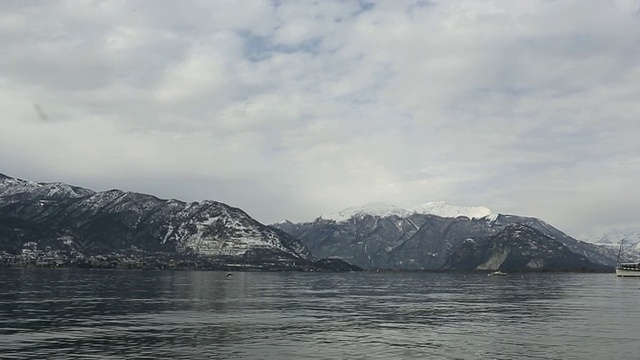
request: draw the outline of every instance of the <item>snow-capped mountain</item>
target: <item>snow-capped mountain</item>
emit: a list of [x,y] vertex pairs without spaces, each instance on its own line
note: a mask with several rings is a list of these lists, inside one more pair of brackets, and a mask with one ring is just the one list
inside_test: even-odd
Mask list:
[[624,249],[622,254],[628,261],[638,261],[640,258],[640,228],[636,227],[630,227],[632,228],[614,229],[604,232],[595,232],[578,234],[576,238],[583,241],[599,245],[607,246],[619,249],[622,243]]
[[[578,241],[539,219],[512,215],[497,214],[484,207],[464,207],[437,202],[406,210],[390,205],[378,204],[349,208],[335,214],[320,217],[312,222],[294,224],[288,221],[272,225],[300,239],[312,253],[318,256],[339,258],[367,269],[444,270],[470,270],[467,265],[476,263],[475,270],[549,270],[570,269],[601,270],[615,265],[616,250]],[[519,227],[520,231],[511,231],[513,226]],[[473,261],[468,260],[471,255],[476,256]],[[478,244],[476,249],[469,244]],[[464,258],[465,265],[459,261]],[[481,266],[486,261],[489,265]]]
[[242,210],[214,201],[187,202],[160,199],[150,195],[113,190],[98,192],[61,183],[40,183],[12,178],[5,175],[0,175],[0,251],[18,255],[29,244],[38,248],[61,249],[88,254],[102,254],[130,252],[190,254],[203,257],[251,257],[253,262],[290,260],[302,264],[311,264],[315,259],[300,241],[287,234],[259,223]]
[[338,212],[320,216],[321,219],[339,222],[347,221],[353,218],[368,216],[375,216],[379,217],[394,216],[405,217],[414,214],[433,215],[453,218],[462,216],[473,219],[495,216],[488,208],[479,206],[475,207],[465,206],[456,206],[443,201],[436,202],[428,202],[414,207],[410,209],[404,209],[391,204],[383,203],[372,203],[361,206],[350,207]]
[[338,212],[321,216],[320,218],[327,220],[332,220],[338,222],[346,221],[352,218],[368,216],[377,216],[382,217],[394,215],[399,216],[405,216],[410,213],[406,210],[393,205],[384,203],[371,203],[362,206],[350,207]]
[[613,229],[606,232],[595,232],[578,234],[576,237],[580,240],[596,244],[608,244],[619,245],[623,241],[626,243],[631,243],[635,244],[640,243],[640,228],[633,227],[635,228]]
[[497,214],[492,213],[491,209],[481,206],[461,206],[453,205],[443,201],[439,201],[437,202],[429,202],[415,207],[410,210],[411,213],[414,213],[426,215],[434,215],[442,217],[455,218],[461,216],[471,219],[490,218],[497,216]]
[[11,201],[11,196],[18,196],[21,200],[30,199],[50,199],[79,198],[94,195],[94,191],[58,182],[48,183],[41,183],[12,178],[0,173],[0,195],[4,201]]

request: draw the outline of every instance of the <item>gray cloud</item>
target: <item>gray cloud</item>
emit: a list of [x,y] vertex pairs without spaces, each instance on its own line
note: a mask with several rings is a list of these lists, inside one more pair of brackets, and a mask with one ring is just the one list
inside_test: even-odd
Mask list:
[[[97,189],[120,188],[187,200],[216,199],[242,208],[261,221],[305,220],[349,206],[382,200],[406,207],[429,201],[444,200],[463,205],[486,205],[495,211],[536,216],[570,232],[636,225],[640,214],[640,146],[637,141],[640,86],[640,22],[638,1],[506,1],[482,2],[452,1],[406,4],[394,3],[249,1],[183,2],[126,3],[14,2],[0,5],[0,42],[8,55],[0,58],[1,172],[34,180],[65,181]],[[34,110],[42,121],[51,113],[57,121],[33,122]]]

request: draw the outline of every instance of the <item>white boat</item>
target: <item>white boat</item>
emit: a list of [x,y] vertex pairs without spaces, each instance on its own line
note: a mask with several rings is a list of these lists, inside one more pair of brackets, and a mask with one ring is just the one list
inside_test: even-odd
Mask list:
[[619,277],[640,277],[640,263],[619,263],[616,267],[615,272],[616,270],[616,275]]
[[492,272],[487,275],[489,276],[505,276],[508,274],[506,273],[498,270],[493,272]]
[[640,263],[619,263],[621,253],[623,249],[623,242],[621,241],[616,268],[615,269],[617,277],[640,277]]

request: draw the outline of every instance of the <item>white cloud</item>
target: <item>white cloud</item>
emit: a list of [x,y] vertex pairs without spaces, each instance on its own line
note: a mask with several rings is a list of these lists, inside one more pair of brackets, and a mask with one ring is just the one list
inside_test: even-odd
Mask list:
[[582,232],[597,228],[636,225],[640,214],[639,161],[637,99],[640,94],[640,21],[638,1],[509,1],[376,2],[372,4],[334,1],[195,1],[180,3],[83,2],[9,3],[0,5],[0,40],[6,56],[0,57],[0,164],[0,172],[35,180],[65,181],[99,189],[118,187],[188,200],[210,198],[238,205],[262,221],[305,220],[350,206],[381,200],[407,207],[433,200],[445,200],[463,205],[484,205],[499,211],[538,216],[568,231]]
[[241,56],[242,44],[240,37],[232,32],[217,32],[206,40],[206,44],[193,44],[185,59],[181,59],[177,64],[171,66],[164,73],[159,87],[156,91],[156,97],[161,102],[178,103],[206,96],[210,102],[219,102],[218,98],[228,101],[233,100],[229,98],[230,90],[235,87],[232,61],[237,59]]

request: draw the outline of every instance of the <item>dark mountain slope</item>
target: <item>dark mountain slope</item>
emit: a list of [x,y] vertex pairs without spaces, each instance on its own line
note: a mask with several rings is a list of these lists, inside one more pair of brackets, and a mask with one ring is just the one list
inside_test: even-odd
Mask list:
[[[616,254],[608,248],[582,242],[574,239],[539,219],[512,215],[503,215],[493,214],[479,218],[470,218],[465,216],[445,217],[401,210],[389,215],[376,215],[364,213],[357,213],[348,218],[339,220],[319,218],[312,222],[295,224],[288,221],[272,225],[300,239],[316,256],[340,258],[367,269],[436,270],[453,270],[474,268],[486,261],[487,254],[493,254],[495,239],[491,241],[487,240],[500,234],[514,234],[505,230],[526,226],[528,230],[522,233],[524,237],[531,237],[531,241],[542,241],[538,234],[543,234],[545,244],[551,240],[563,246],[557,247],[550,245],[541,269],[583,269],[601,269],[615,266]],[[588,262],[584,264],[565,254],[567,250],[579,258],[585,258]],[[471,252],[469,239],[474,240],[479,248]],[[555,263],[554,257],[567,260],[565,264]],[[534,269],[520,262],[521,270]],[[464,255],[464,264],[455,257]],[[475,254],[479,257],[472,261],[469,255]],[[520,241],[521,237],[513,237],[513,241]]]
[[292,261],[299,265],[309,266],[316,260],[302,243],[290,235],[259,223],[241,210],[216,201],[186,202],[174,200],[164,200],[150,195],[114,190],[99,192],[59,183],[39,183],[21,180],[2,175],[0,179],[0,251],[10,254],[20,254],[26,247],[47,248],[56,250],[73,251],[88,256],[118,253],[170,253],[203,257],[250,258],[255,265],[262,261],[257,254],[268,254],[268,261]]

